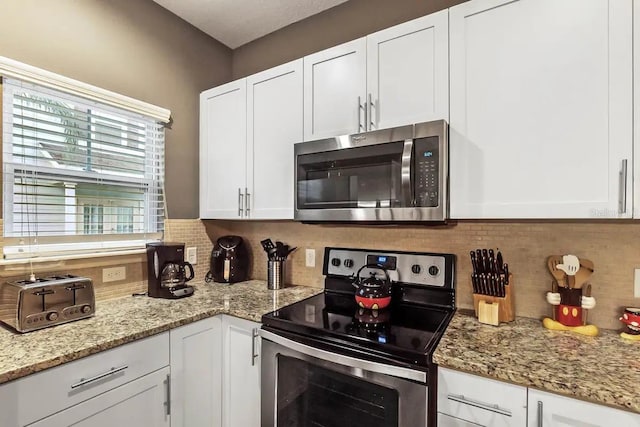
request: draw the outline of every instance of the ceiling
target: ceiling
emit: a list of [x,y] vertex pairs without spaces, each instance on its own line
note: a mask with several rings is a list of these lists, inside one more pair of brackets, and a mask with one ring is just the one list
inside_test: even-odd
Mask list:
[[288,25],[343,3],[348,0],[154,0],[154,1],[227,46],[234,49]]

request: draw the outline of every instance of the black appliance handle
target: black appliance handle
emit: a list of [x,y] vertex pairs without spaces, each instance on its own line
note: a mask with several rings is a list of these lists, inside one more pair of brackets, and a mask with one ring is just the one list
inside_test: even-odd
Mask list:
[[183,265],[189,269],[190,273],[190,275],[186,277],[185,276],[185,281],[189,281],[193,279],[194,277],[194,270],[192,264],[189,264],[191,263],[185,261],[183,264]]

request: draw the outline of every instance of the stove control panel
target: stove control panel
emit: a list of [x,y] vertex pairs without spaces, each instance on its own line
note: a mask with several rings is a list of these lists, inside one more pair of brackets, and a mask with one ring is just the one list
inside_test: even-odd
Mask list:
[[[442,287],[446,285],[444,274],[446,267],[446,256],[435,254],[392,252],[354,249],[329,248],[325,253],[325,266],[327,275],[347,277],[355,276],[360,268],[368,264],[375,264],[385,269],[392,281],[429,286]],[[374,273],[377,277],[384,278],[384,272],[377,268],[366,268],[360,273],[360,277],[369,277],[370,273]]]

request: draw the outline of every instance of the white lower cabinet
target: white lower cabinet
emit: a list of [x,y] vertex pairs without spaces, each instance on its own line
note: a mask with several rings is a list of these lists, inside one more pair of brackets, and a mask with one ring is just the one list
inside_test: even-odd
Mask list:
[[222,364],[223,374],[223,385],[222,410],[224,427],[260,427],[260,340],[258,333],[261,324],[231,316],[223,315],[222,319],[223,333],[223,360]]
[[529,427],[609,427],[613,426],[640,427],[640,414],[629,412],[550,393],[536,390],[457,371],[438,367],[438,427],[506,426]]
[[438,418],[440,427],[481,426],[500,427],[515,426],[522,427],[526,425],[527,419],[527,388],[456,371],[438,367]]
[[171,425],[168,403],[169,394],[168,390],[169,366],[121,386],[34,423],[28,425],[34,427],[65,427],[70,426],[89,427],[135,426],[144,427],[167,427]]
[[636,427],[640,426],[640,415],[629,412],[603,406],[537,390],[529,389],[528,406],[528,427],[608,427],[615,426]]
[[169,385],[169,333],[162,333],[18,379],[0,387],[0,408],[2,415],[0,426],[95,426],[132,425],[144,427],[170,426]]
[[221,378],[222,342],[222,321],[220,315],[198,321],[170,331],[171,381],[171,421],[172,427],[220,427],[222,422],[222,382]]

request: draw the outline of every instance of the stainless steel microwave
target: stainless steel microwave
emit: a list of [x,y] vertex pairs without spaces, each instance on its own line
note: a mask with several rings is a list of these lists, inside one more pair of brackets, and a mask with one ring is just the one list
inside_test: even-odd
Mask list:
[[346,221],[421,222],[432,221],[445,222],[448,216],[448,189],[449,185],[448,166],[448,126],[444,120],[440,120],[295,144],[295,219],[304,222]]

